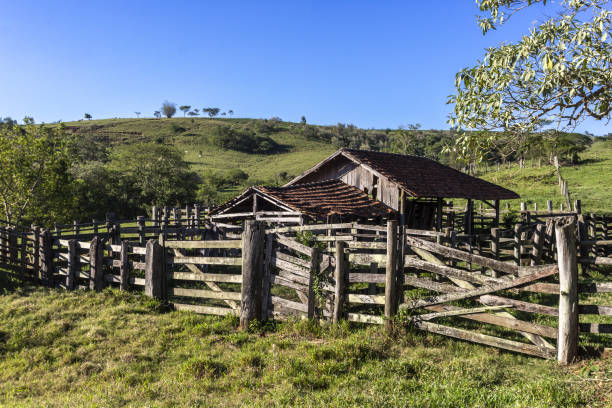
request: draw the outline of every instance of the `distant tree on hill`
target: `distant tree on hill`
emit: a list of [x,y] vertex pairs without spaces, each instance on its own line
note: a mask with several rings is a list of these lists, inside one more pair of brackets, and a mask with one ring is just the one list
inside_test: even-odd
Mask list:
[[136,115],[138,119],[139,117],[141,113],[142,112],[135,112],[137,111],[134,112]]
[[300,123],[303,125],[306,125],[307,121],[305,116],[302,116],[301,119]]
[[92,119],[92,115],[88,113],[85,113],[84,116],[85,119],[90,120]]
[[226,112],[222,112],[221,115],[222,116],[226,116]]
[[176,113],[176,104],[166,101],[162,104],[161,110],[164,116],[168,117],[169,118],[173,117]]
[[202,111],[207,113],[210,118],[212,118],[218,115],[220,111],[220,109],[218,108],[209,108],[211,107],[203,109],[202,110]]
[[189,105],[182,105],[178,108],[184,113],[184,117],[191,108],[191,106]]
[[161,113],[160,111],[156,111],[155,110],[154,115],[156,118],[160,118],[161,117]]
[[200,113],[196,111],[198,110],[193,110],[195,111],[191,111],[187,113],[191,116],[192,116],[192,117],[200,115],[198,114]]
[[232,115],[233,117],[234,111],[230,109],[229,111],[228,109],[228,113],[231,117]]

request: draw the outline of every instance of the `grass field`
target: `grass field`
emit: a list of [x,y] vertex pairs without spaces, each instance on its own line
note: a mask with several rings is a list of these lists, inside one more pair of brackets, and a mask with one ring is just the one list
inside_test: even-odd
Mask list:
[[45,289],[6,291],[0,298],[0,406],[73,407],[145,406],[150,407],[199,406],[384,406],[445,407],[608,407],[612,405],[612,358],[588,361],[568,368],[559,367],[556,363],[421,333],[401,332],[389,337],[379,328],[342,325],[321,327],[309,321],[289,322],[247,332],[238,332],[236,319],[196,315],[184,312],[166,311],[157,303],[137,295],[109,290],[99,293],[62,291]]
[[[562,166],[561,171],[562,177],[568,181],[571,199],[581,199],[583,212],[605,213],[611,214],[612,189],[610,185],[612,181],[612,140],[597,141],[585,152],[580,155],[581,159],[580,164]],[[543,165],[540,169],[533,163],[528,163],[527,167],[522,169],[516,164],[512,164],[500,170],[489,171],[479,175],[480,177],[513,190],[520,194],[523,199],[512,202],[512,208],[518,210],[520,201],[524,201],[530,204],[529,209],[533,208],[532,204],[537,203],[539,209],[545,209],[547,200],[552,198],[554,207],[558,211],[560,202],[565,204],[565,200],[560,191],[556,171],[553,165]]]

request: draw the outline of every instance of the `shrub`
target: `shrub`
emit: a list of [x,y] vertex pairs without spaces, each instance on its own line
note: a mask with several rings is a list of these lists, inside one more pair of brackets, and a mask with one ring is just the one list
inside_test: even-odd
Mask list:
[[276,142],[267,136],[263,136],[257,135],[251,131],[242,129],[237,129],[226,126],[219,126],[211,138],[211,142],[216,146],[226,149],[235,150],[247,153],[271,153],[278,150],[279,146]]

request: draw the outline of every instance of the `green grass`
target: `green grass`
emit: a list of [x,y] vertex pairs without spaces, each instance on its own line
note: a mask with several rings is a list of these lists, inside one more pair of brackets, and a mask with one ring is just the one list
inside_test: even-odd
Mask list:
[[[583,212],[591,212],[599,214],[612,214],[610,203],[612,199],[612,189],[610,185],[612,181],[612,140],[596,142],[585,152],[580,155],[581,160],[579,164],[562,166],[561,171],[562,177],[568,181],[571,200],[580,199],[582,203]],[[526,168],[520,169],[516,163],[497,171],[488,171],[478,175],[482,178],[515,191],[521,195],[521,199],[511,201],[511,208],[516,210],[520,208],[520,201],[524,201],[529,204],[529,209],[533,209],[533,203],[537,203],[539,210],[546,210],[546,200],[552,199],[554,208],[558,211],[560,202],[565,205],[565,198],[561,195],[556,171],[553,165],[544,165],[540,168],[536,167],[535,162],[527,164]]]
[[185,406],[296,406],[535,407],[610,406],[612,358],[588,361],[569,368],[558,367],[556,363],[422,333],[403,332],[387,337],[380,328],[342,325],[321,327],[309,321],[289,322],[247,333],[238,331],[236,319],[205,316],[165,310],[157,303],[137,295],[108,290],[101,293],[64,291],[44,289],[5,291],[0,297],[0,406],[93,407],[138,406],[164,407]]

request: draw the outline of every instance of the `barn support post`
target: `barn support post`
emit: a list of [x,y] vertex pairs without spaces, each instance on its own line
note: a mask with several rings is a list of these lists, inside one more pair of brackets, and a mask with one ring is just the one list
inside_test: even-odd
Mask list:
[[262,304],[261,292],[262,278],[264,274],[264,251],[265,223],[253,220],[246,220],[242,240],[243,244],[242,253],[242,277],[241,298],[240,321],[240,328],[244,330],[248,329],[251,321],[261,316]]
[[99,236],[95,236],[92,240],[90,244],[89,256],[90,258],[90,270],[89,289],[97,291],[103,289],[104,285],[103,255],[103,243]]
[[334,303],[332,318],[333,323],[337,323],[344,318],[345,309],[344,311],[346,295],[346,284],[349,264],[348,264],[345,251],[347,245],[345,241],[336,241],[335,246],[335,259],[336,263],[334,276],[335,280]]
[[385,327],[388,331],[392,329],[392,322],[391,318],[397,313],[398,299],[397,264],[397,248],[398,244],[397,229],[397,222],[393,220],[389,220],[387,223],[387,252],[385,286],[385,306],[384,310],[385,318]]
[[494,221],[493,226],[495,227],[499,227],[500,217],[500,200],[494,200]]
[[145,295],[154,298],[161,300],[165,300],[167,295],[166,286],[166,269],[164,252],[164,248],[160,245],[159,241],[151,239],[146,243],[145,268]]
[[578,277],[576,247],[575,225],[569,221],[565,223],[559,223],[556,227],[556,235],[559,275],[559,310],[558,333],[558,362],[563,365],[572,363],[576,360],[578,351]]
[[443,199],[441,198],[437,198],[436,205],[436,231],[441,231],[442,229],[443,215]]

